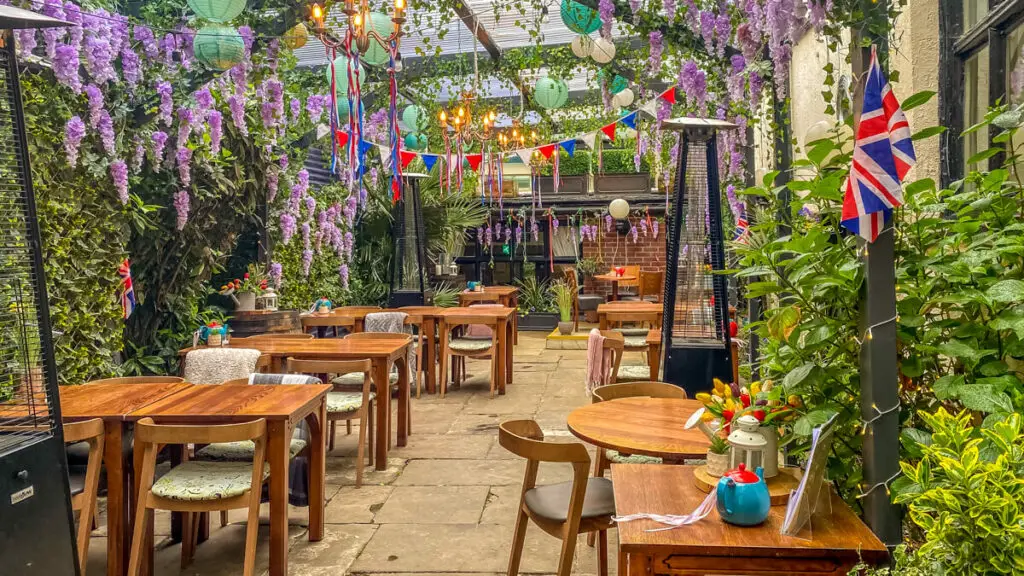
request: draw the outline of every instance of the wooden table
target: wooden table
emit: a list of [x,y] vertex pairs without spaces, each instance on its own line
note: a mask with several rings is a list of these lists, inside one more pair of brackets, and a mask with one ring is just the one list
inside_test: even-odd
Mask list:
[[432,394],[436,392],[437,377],[436,368],[436,328],[440,315],[445,309],[440,307],[426,306],[409,306],[398,308],[397,311],[407,313],[406,323],[416,325],[418,329],[424,336],[424,349],[421,357],[426,359],[423,366],[418,366],[418,370],[426,373],[427,391]]
[[[484,286],[482,292],[466,291],[459,292],[459,303],[460,307],[465,307],[474,303],[485,302],[492,302],[496,301],[504,306],[514,309],[518,308],[518,296],[519,290],[516,286],[499,285],[495,286]],[[513,344],[518,345],[518,313],[512,317],[512,326]]]
[[597,280],[609,282],[611,283],[612,291],[610,297],[612,301],[618,301],[618,286],[619,282],[637,280],[637,277],[629,274],[618,275],[613,272],[603,274],[595,275],[592,277]]
[[367,314],[387,311],[379,307],[371,306],[346,306],[332,309],[329,315],[347,320],[352,321],[353,332],[363,332],[365,327],[365,318]]
[[[377,421],[378,430],[375,457],[377,470],[386,470],[390,436],[388,426],[391,398],[389,376],[393,364],[398,366],[399,380],[397,446],[406,446],[408,432],[410,387],[407,363],[407,348],[413,344],[404,334],[396,334],[396,339],[368,339],[364,340],[329,338],[308,340],[298,339],[269,339],[239,344],[238,347],[258,350],[262,353],[271,357],[271,372],[281,373],[284,360],[289,357],[325,360],[350,360],[371,359],[373,367],[372,379],[376,387]],[[180,350],[181,355],[187,354],[192,348]],[[230,340],[226,346],[231,347]]]
[[639,301],[615,301],[598,305],[597,312],[601,330],[608,330],[611,322],[649,322],[652,327],[662,327],[664,308],[662,304]]
[[[122,576],[127,570],[129,554],[131,508],[130,504],[132,467],[125,451],[126,436],[131,422],[129,414],[152,403],[190,388],[193,384],[183,383],[151,384],[101,384],[59,387],[62,419],[66,421],[77,421],[102,418],[105,430],[103,458],[107,476],[107,575],[112,576]],[[81,521],[89,521],[88,516]]]
[[516,309],[507,307],[494,306],[486,307],[452,308],[446,309],[440,315],[439,331],[441,343],[441,383],[442,387],[446,386],[448,375],[448,328],[445,317],[452,316],[474,316],[484,319],[496,320],[497,324],[495,335],[498,353],[496,376],[498,380],[495,384],[500,394],[505,394],[506,384],[512,383],[513,375],[513,347],[510,343],[514,341],[513,320],[516,314]]
[[683,425],[691,415],[702,406],[701,402],[694,400],[637,397],[618,399],[587,405],[570,413],[568,417],[568,428],[575,436],[588,443],[602,448],[616,450],[623,453],[661,457],[668,463],[680,463],[686,459],[705,457],[710,443],[705,435],[697,428],[686,430]]
[[[861,558],[868,563],[883,563],[888,557],[885,547],[842,500],[832,493],[832,516],[813,523],[813,538],[809,540],[780,535],[779,531],[786,510],[784,506],[772,507],[766,523],[756,527],[739,527],[722,522],[716,510],[698,523],[670,530],[651,532],[645,530],[663,526],[647,519],[618,524],[619,552],[619,574],[633,576],[719,574],[773,575],[845,575]],[[695,466],[659,466],[628,464],[613,464],[610,471],[613,479],[616,514],[652,513],[678,515],[691,513],[707,496],[695,487],[692,475]]]
[[[159,423],[200,424],[219,424],[244,422],[262,418],[267,421],[267,460],[270,465],[270,573],[277,576],[287,576],[288,542],[288,483],[290,442],[294,428],[303,419],[310,427],[309,520],[309,541],[321,541],[324,532],[326,395],[333,387],[329,385],[261,385],[243,386],[221,385],[192,385],[187,389],[131,413],[130,418],[136,420],[148,417]],[[138,445],[135,452],[136,467],[141,466],[142,450]],[[149,539],[153,539],[151,523]]]
[[648,332],[646,343],[648,347],[647,356],[649,367],[649,373],[652,380],[657,380],[660,372],[662,345],[662,333],[661,329],[653,329]]

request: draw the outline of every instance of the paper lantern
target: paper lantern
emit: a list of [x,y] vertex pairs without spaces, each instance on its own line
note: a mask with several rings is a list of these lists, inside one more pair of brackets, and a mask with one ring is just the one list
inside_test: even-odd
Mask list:
[[285,46],[294,50],[302,47],[306,45],[308,41],[308,31],[304,24],[300,22],[286,32],[285,36],[283,39]]
[[189,6],[197,16],[206,20],[217,22],[226,22],[231,20],[238,16],[244,9],[246,5],[246,0],[186,0]]
[[[373,66],[380,66],[388,63],[390,58],[388,48],[380,41],[371,35],[368,46],[365,52],[361,52],[361,60],[367,64]],[[385,14],[377,12],[372,12],[369,16],[368,22],[365,23],[368,31],[372,30],[384,38],[387,38],[393,30],[394,26],[391,17]]]
[[[350,60],[346,55],[342,55],[334,60],[336,94],[339,101],[339,103],[347,100],[349,83],[348,70]],[[325,73],[328,89],[330,88],[332,77],[331,66],[325,66]],[[361,84],[366,82],[366,73],[364,68],[361,63],[359,67],[360,80]]]
[[564,81],[555,79],[548,77],[542,77],[537,80],[534,89],[534,99],[537,104],[548,109],[552,109],[559,108],[567,102],[568,98],[568,87]]
[[428,139],[426,135],[421,133],[407,133],[404,139],[405,150],[425,150],[428,144]]
[[209,68],[217,70],[227,70],[242,62],[245,56],[245,43],[237,30],[228,26],[208,26],[199,30],[193,38],[193,49],[196,59]]
[[560,10],[561,17],[564,24],[571,30],[579,34],[589,34],[597,30],[602,25],[598,11],[573,0],[562,0]]
[[582,59],[589,57],[593,44],[593,39],[587,35],[579,35],[572,40],[570,44],[571,49],[575,56]]
[[421,132],[427,128],[428,122],[428,116],[425,110],[421,107],[417,105],[410,105],[405,108],[402,113],[402,120],[408,130],[412,131]]
[[603,64],[607,64],[614,58],[616,51],[615,45],[609,40],[605,38],[598,38],[594,40],[590,55],[594,61]]
[[630,206],[626,200],[619,198],[612,201],[609,205],[609,214],[614,218],[620,220],[628,217]]
[[629,81],[625,78],[617,74],[616,74],[609,85],[609,89],[611,94],[615,95],[627,89],[629,85]]
[[627,88],[618,93],[613,96],[612,102],[614,106],[622,108],[629,107],[634,101],[635,96],[632,90]]

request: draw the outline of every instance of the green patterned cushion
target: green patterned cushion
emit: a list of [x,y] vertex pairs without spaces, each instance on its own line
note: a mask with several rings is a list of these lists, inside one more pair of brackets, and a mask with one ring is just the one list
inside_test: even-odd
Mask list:
[[[355,372],[337,377],[331,380],[331,383],[336,385],[353,386],[362,386],[364,378],[363,373],[359,372]],[[398,383],[398,374],[397,370],[393,370],[389,376],[389,383],[393,385]]]
[[662,464],[662,458],[642,455],[630,455],[621,453],[617,451],[608,449],[605,454],[609,461],[613,463],[626,464]]
[[619,369],[616,375],[616,381],[647,381],[651,380],[650,373],[650,367],[647,365],[620,365]]
[[613,330],[627,336],[641,336],[646,337],[649,332],[649,328],[617,328]]
[[647,336],[646,335],[642,336],[624,336],[624,348],[647,348]]
[[[239,496],[244,494],[250,489],[252,474],[252,462],[213,462],[192,460],[173,468],[153,484],[152,493],[158,497],[181,501],[208,501]],[[264,463],[264,480],[269,477],[270,468],[268,463]]]
[[[327,396],[327,412],[333,414],[354,412],[362,407],[362,392],[329,392]],[[371,391],[369,397],[371,401],[375,398],[375,393]]]
[[[196,452],[196,460],[219,461],[242,461],[251,462],[253,458],[256,444],[251,440],[241,441],[210,444]],[[290,445],[290,457],[294,458],[299,453],[306,447],[307,441],[297,438],[292,438]]]
[[455,338],[450,341],[449,348],[452,350],[463,352],[482,352],[490,349],[492,345],[492,341],[488,339]]

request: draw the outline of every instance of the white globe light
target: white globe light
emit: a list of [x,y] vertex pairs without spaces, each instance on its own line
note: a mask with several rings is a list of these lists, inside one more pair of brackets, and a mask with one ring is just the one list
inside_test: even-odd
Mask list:
[[593,45],[590,54],[594,61],[601,64],[607,64],[614,58],[616,51],[615,45],[608,39],[599,37],[593,41]]
[[629,107],[634,101],[635,96],[632,90],[627,88],[618,93],[613,96],[613,104],[618,107],[623,108]]
[[581,59],[590,56],[592,48],[594,43],[592,38],[587,35],[579,35],[571,41],[570,46],[572,51],[575,56]]
[[825,120],[821,120],[811,125],[806,132],[804,138],[804,146],[806,147],[809,143],[829,137],[829,132],[831,128],[831,124]]
[[629,213],[629,203],[625,200],[620,198],[612,201],[609,205],[609,214],[614,218],[618,220],[625,219]]

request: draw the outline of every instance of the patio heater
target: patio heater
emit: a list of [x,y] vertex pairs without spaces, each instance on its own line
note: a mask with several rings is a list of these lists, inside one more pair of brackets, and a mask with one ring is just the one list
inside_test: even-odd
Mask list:
[[420,190],[420,182],[428,175],[416,173],[404,173],[402,177],[403,192],[393,209],[392,235],[395,245],[389,305],[393,307],[424,305],[427,301],[426,237]]
[[727,276],[714,273],[724,269],[725,258],[716,136],[719,130],[735,128],[734,124],[717,120],[694,118],[681,118],[665,122],[664,128],[681,131],[680,147],[667,249],[663,323],[664,380],[684,387],[691,396],[708,388],[715,377],[727,382],[732,381],[730,336],[728,328]]
[[0,218],[4,224],[0,226],[0,560],[3,574],[76,574],[77,568],[70,494],[61,423],[59,400],[39,228],[31,178],[16,56],[12,29],[68,26],[68,23],[9,6],[0,6]]

